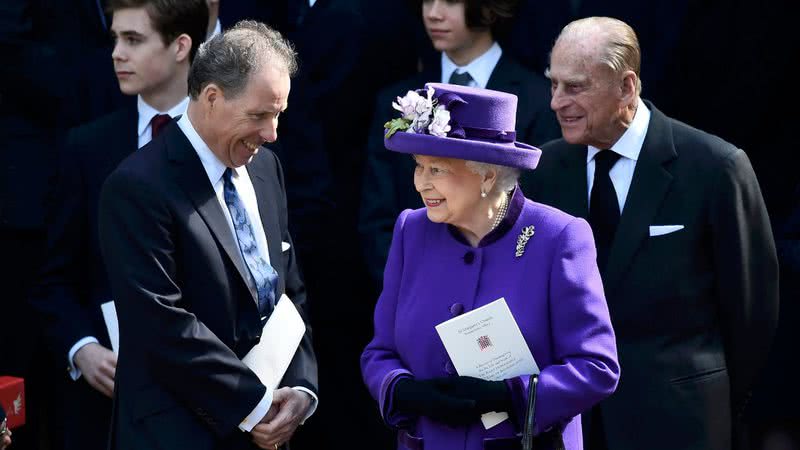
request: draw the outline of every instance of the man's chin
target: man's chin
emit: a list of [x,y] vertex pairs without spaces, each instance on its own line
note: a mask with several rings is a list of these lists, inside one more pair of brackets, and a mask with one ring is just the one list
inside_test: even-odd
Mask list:
[[121,92],[125,95],[137,95],[139,94],[139,90],[129,82],[123,82],[118,80],[119,82],[119,87]]

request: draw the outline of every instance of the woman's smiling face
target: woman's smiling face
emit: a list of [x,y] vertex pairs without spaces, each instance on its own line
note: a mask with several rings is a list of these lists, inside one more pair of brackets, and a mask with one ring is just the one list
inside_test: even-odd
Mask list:
[[426,207],[428,218],[433,222],[450,224],[460,228],[472,229],[474,224],[480,221],[486,221],[486,211],[481,212],[481,189],[482,177],[468,168],[465,160],[421,155],[414,155],[416,165],[414,175],[415,188],[419,192]]

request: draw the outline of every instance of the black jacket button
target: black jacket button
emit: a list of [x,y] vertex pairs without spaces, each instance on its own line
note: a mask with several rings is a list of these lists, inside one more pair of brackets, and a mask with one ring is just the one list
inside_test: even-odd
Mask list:
[[468,265],[473,263],[475,258],[474,252],[470,251],[469,251],[464,255],[463,259],[466,264],[468,264]]

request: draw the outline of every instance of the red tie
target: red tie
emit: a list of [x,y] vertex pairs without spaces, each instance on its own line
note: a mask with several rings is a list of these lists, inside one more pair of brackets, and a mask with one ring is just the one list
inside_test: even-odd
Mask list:
[[173,119],[167,114],[158,114],[151,119],[152,139],[155,139],[162,130],[165,125],[169,123]]

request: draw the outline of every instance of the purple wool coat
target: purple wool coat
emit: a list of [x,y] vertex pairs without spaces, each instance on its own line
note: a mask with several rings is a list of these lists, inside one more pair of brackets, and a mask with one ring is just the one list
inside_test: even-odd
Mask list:
[[[409,417],[393,411],[392,393],[396,380],[405,376],[425,379],[456,374],[434,326],[453,317],[504,297],[522,332],[541,371],[538,389],[534,433],[554,427],[563,429],[564,444],[568,450],[582,449],[580,414],[613,392],[620,375],[615,340],[596,262],[596,253],[592,233],[587,222],[550,207],[527,200],[517,187],[511,200],[505,220],[475,247],[471,247],[453,226],[430,222],[424,209],[403,211],[397,220],[385,272],[384,286],[374,312],[374,336],[361,355],[361,367],[364,380],[371,394],[377,401],[384,420],[391,426],[399,428],[398,445],[399,449],[476,450],[486,448],[518,448],[527,399],[528,375],[505,381],[511,390],[514,407],[510,419],[486,431],[479,421],[464,427],[451,427],[423,417]],[[514,256],[523,227],[535,226],[535,233],[529,240],[521,257]]]

